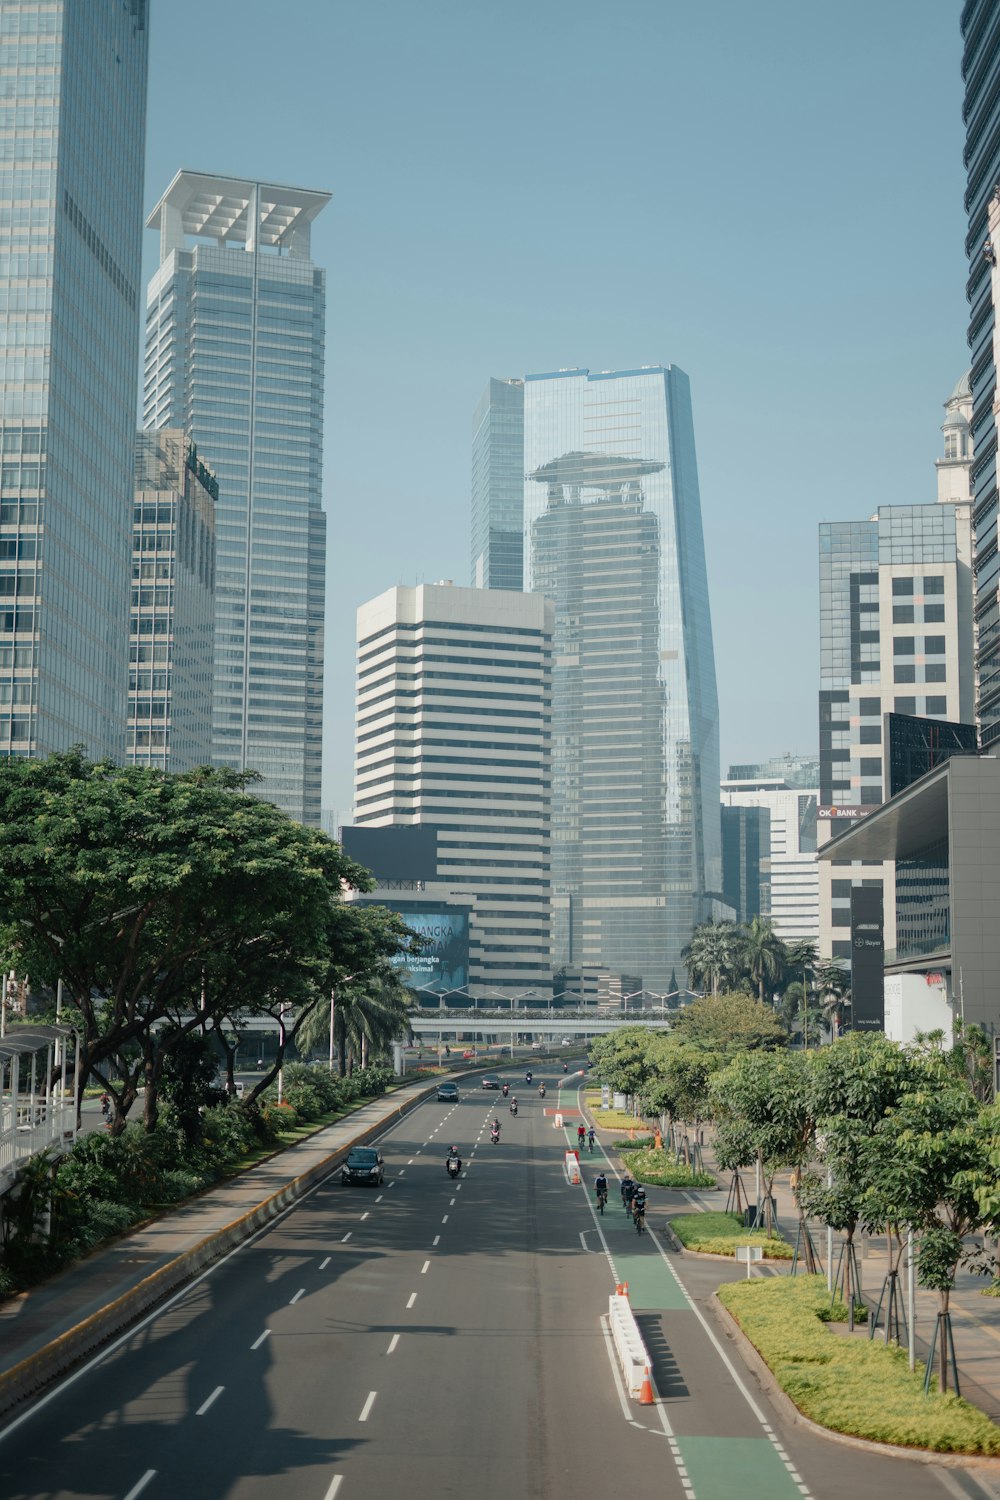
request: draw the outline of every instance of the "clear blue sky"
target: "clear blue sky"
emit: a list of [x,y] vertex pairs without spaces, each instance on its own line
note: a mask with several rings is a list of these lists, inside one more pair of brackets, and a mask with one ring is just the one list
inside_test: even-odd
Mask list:
[[487,378],[577,365],[600,369],[673,361],[691,376],[722,719],[723,764],[817,745],[817,522],[868,516],[877,504],[933,500],[942,403],[966,366],[959,0],[613,0],[238,0],[153,0],[147,194],[150,207],[179,166],[331,189],[333,200],[313,229],[314,256],[329,273],[325,498],[329,524],[325,806],[346,810],[351,802],[354,608],[394,583],[469,578],[470,417]]

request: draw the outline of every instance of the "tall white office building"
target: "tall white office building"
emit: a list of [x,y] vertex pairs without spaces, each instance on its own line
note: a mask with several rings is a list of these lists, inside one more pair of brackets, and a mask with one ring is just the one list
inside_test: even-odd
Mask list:
[[[768,772],[781,761],[762,766],[730,766],[728,779],[721,786],[723,808],[765,810],[759,858],[766,863],[766,904],[756,908],[770,918],[776,933],[784,942],[816,941],[819,933],[819,874],[816,855],[818,788]],[[814,776],[818,781],[818,761],[810,765]]]
[[468,986],[471,995],[529,1002],[551,992],[550,917],[551,685],[553,606],[540,595],[436,585],[393,588],[359,608],[354,823],[359,826],[430,826],[437,831],[437,889],[441,895],[470,901]]
[[257,790],[302,823],[320,825],[325,547],[325,517],[321,506],[326,273],[310,260],[310,226],[329,200],[329,193],[181,170],[147,220],[160,234],[160,264],[147,289],[144,426],[181,428],[210,456],[218,479],[215,646],[212,741],[215,764],[257,770],[263,778]]

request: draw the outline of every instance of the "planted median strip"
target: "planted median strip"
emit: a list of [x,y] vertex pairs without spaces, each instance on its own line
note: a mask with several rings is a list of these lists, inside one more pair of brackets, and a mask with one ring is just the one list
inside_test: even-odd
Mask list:
[[621,1150],[622,1159],[631,1175],[642,1184],[672,1188],[715,1188],[717,1184],[714,1176],[710,1173],[697,1171],[676,1160],[664,1150],[649,1146]]
[[761,1247],[767,1259],[792,1259],[793,1249],[784,1239],[744,1228],[738,1215],[720,1212],[705,1212],[673,1217],[667,1222],[685,1249],[697,1252],[733,1257],[738,1246],[752,1245]]
[[[872,1441],[935,1451],[986,1455],[1000,1453],[1000,1430],[985,1414],[952,1393],[923,1395],[924,1365],[910,1372],[905,1351],[860,1337],[840,1335],[829,1328],[830,1298],[822,1276],[804,1276],[766,1280],[738,1281],[719,1288],[718,1297],[767,1364],[783,1390],[806,1417],[833,1430]],[[846,1310],[840,1303],[833,1310],[839,1322],[846,1318]]]

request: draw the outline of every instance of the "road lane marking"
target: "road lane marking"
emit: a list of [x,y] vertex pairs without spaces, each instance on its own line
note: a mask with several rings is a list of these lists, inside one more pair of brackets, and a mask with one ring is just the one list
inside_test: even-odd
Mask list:
[[436,1247],[440,1241],[440,1233],[434,1237],[432,1243],[432,1247]]
[[330,1261],[331,1257],[327,1256],[321,1263],[319,1267],[321,1271],[326,1268]]
[[371,1391],[366,1400],[361,1413],[358,1418],[359,1422],[365,1422],[367,1421],[376,1399],[377,1392]]
[[300,1288],[290,1300],[289,1305],[294,1305],[304,1294],[306,1288]]
[[397,1175],[400,1176],[404,1175],[406,1168],[404,1167],[399,1169]]
[[374,1201],[377,1204],[381,1202],[383,1198],[384,1194],[379,1194]]
[[429,1259],[424,1262],[421,1270],[421,1274],[426,1274],[428,1270],[431,1263]]
[[343,1475],[335,1475],[333,1478],[324,1498],[324,1500],[334,1500],[339,1490],[342,1480]]
[[406,1305],[407,1309],[408,1310],[412,1308],[417,1298],[417,1293],[413,1292],[410,1296]]
[[412,1157],[407,1163],[407,1166],[412,1165],[414,1160]]
[[[442,1225],[448,1222],[449,1215],[447,1214],[443,1216],[441,1221]],[[450,1201],[454,1202],[454,1198]]]
[[254,1351],[258,1349],[266,1340],[269,1336],[271,1331],[270,1329],[265,1329],[251,1346],[251,1350]]
[[151,1469],[146,1471],[137,1483],[130,1490],[124,1498],[124,1500],[134,1500],[148,1483],[156,1474],[156,1470]]
[[452,1196],[449,1206],[454,1206],[456,1199]]
[[224,1386],[219,1385],[215,1389],[203,1403],[201,1407],[196,1411],[196,1416],[201,1416],[205,1414],[224,1390]]
[[393,1179],[389,1184],[389,1188],[391,1188],[395,1186],[395,1179]]
[[393,1335],[387,1350],[387,1355],[391,1355],[397,1346],[399,1341],[399,1333]]
[[365,1211],[360,1217],[360,1221],[363,1222],[369,1217],[369,1211]]
[[350,1239],[352,1235],[352,1231],[348,1231],[342,1238],[342,1244]]

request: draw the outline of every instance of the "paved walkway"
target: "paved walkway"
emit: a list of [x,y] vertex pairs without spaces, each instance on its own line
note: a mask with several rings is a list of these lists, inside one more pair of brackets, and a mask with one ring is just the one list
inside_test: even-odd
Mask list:
[[324,1159],[344,1150],[352,1140],[397,1116],[401,1105],[428,1091],[426,1078],[372,1101],[289,1148],[261,1162],[85,1258],[34,1289],[0,1304],[0,1373],[5,1372],[117,1298],[143,1278],[251,1210]]
[[[951,1301],[954,1342],[962,1395],[1000,1423],[1000,1298],[982,1295],[990,1279],[961,1269]],[[655,1188],[649,1190],[650,1214],[665,1212],[667,1218],[695,1210],[723,1210],[730,1178],[719,1172],[720,1190],[673,1192]],[[870,1309],[875,1309],[888,1267],[886,1237],[858,1235],[856,1243],[862,1295]],[[926,1360],[938,1310],[938,1294],[917,1288],[915,1302],[916,1353],[919,1360]],[[789,1242],[795,1243],[797,1220],[788,1172],[775,1179],[775,1195],[779,1226]],[[824,1275],[827,1270],[827,1230],[816,1220],[808,1224]],[[598,1131],[599,1137],[610,1155],[629,1144],[619,1132]],[[789,1269],[785,1263],[776,1262],[754,1269],[756,1275],[784,1275]],[[754,1172],[743,1173],[743,1185],[751,1203],[754,1198]],[[833,1236],[833,1265],[835,1273],[843,1237]],[[710,1143],[703,1147],[706,1169],[715,1172]],[[868,1339],[868,1325],[860,1324],[853,1337]],[[884,1320],[880,1320],[876,1338],[884,1338]],[[905,1273],[902,1284],[905,1315]],[[905,1332],[900,1343],[907,1345]]]

